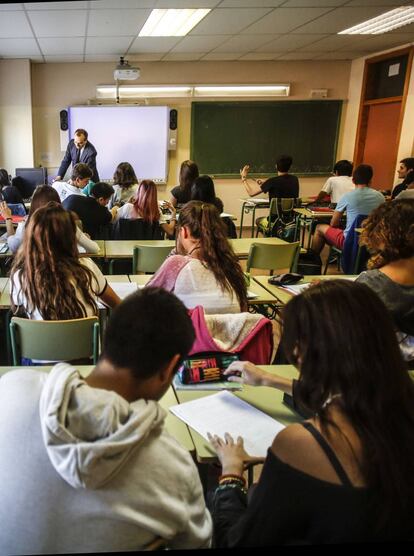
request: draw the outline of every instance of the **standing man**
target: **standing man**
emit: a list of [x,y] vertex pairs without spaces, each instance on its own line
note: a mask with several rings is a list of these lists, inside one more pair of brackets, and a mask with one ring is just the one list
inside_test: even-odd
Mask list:
[[74,138],[68,144],[65,155],[58,170],[58,174],[55,179],[56,181],[60,181],[64,176],[70,164],[75,165],[81,162],[88,165],[92,172],[92,182],[99,182],[99,177],[96,166],[96,160],[97,152],[95,148],[88,140],[88,134],[86,130],[82,129],[77,129],[74,134]]

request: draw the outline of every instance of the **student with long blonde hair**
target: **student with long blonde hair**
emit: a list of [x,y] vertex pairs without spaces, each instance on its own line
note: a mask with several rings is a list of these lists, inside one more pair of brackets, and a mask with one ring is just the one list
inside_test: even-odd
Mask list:
[[167,259],[154,276],[149,285],[161,287],[176,294],[188,308],[193,308],[198,305],[202,305],[206,313],[233,313],[247,310],[247,291],[243,272],[226,236],[227,230],[215,206],[197,201],[191,201],[184,206],[180,213],[176,239],[176,255],[171,256]]
[[21,248],[15,257],[11,271],[11,296],[14,313],[35,320],[68,320],[98,315],[97,298],[101,299],[108,307],[114,307],[120,303],[120,299],[109,285],[96,264],[90,258],[80,258],[76,241],[76,225],[73,215],[57,203],[52,202],[35,211],[30,218]]
[[123,205],[116,213],[116,219],[127,219],[134,220],[139,219],[152,224],[158,222],[161,228],[170,236],[174,234],[176,222],[176,212],[174,207],[168,203],[164,205],[170,209],[169,215],[164,214],[159,210],[156,184],[151,180],[142,180],[134,197],[131,201]]

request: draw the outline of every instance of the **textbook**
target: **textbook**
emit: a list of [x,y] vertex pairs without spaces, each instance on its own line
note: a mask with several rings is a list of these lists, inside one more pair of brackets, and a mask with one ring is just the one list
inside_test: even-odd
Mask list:
[[207,440],[207,433],[223,438],[226,431],[235,439],[239,436],[243,437],[245,449],[251,456],[265,457],[275,437],[286,426],[229,392],[224,391],[219,393],[211,395],[170,407],[170,411]]

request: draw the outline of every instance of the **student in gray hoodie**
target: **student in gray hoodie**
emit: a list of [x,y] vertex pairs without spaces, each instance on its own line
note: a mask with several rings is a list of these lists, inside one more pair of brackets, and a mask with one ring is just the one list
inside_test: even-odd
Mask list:
[[156,288],[148,288],[128,297],[114,312],[108,327],[100,360],[90,375],[84,380],[75,366],[65,363],[58,363],[50,373],[27,369],[8,372],[0,380],[0,554],[34,554],[124,551],[140,549],[158,537],[166,539],[170,548],[200,548],[209,546],[212,532],[211,518],[206,506],[198,473],[190,455],[163,427],[166,413],[157,402],[169,387],[181,359],[190,349],[194,339],[194,331],[184,306],[174,295]]

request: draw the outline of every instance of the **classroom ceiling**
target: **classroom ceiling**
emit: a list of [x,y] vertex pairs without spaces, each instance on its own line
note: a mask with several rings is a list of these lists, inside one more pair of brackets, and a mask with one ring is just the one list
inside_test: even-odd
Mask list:
[[[414,42],[414,23],[383,35],[336,35],[337,32],[400,6],[414,4],[413,0],[241,0],[81,0],[75,1],[20,3],[0,3],[0,58],[29,58],[38,63],[117,61],[121,55],[132,61],[298,60],[348,60],[390,48]],[[151,10],[155,8],[211,7],[211,11],[186,37],[137,37]]]

